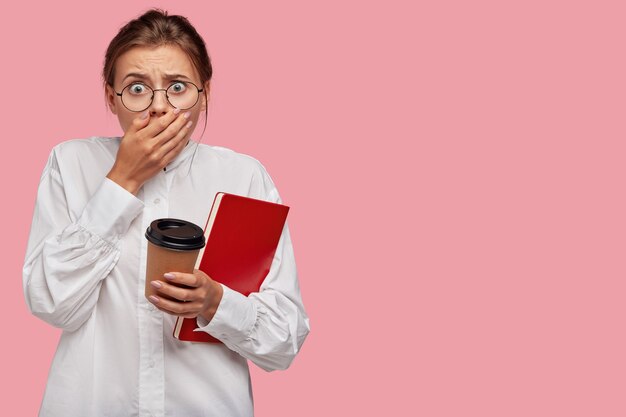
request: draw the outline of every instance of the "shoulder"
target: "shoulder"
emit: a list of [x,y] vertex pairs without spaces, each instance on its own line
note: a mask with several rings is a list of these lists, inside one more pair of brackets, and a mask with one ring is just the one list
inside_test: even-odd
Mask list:
[[250,187],[250,192],[254,194],[258,193],[259,196],[269,196],[273,200],[277,199],[277,191],[273,181],[266,168],[258,159],[250,155],[238,152],[225,147],[204,144],[200,144],[198,151],[202,156],[204,162],[217,168],[223,174],[239,177],[243,180],[249,181]]
[[120,137],[106,137],[92,136],[87,138],[78,138],[66,140],[56,145],[52,148],[51,155],[55,157],[59,162],[62,161],[74,159],[78,157],[83,158],[88,158],[92,156],[100,157],[108,155],[115,155],[119,147]]
[[256,177],[265,177],[269,175],[264,165],[257,159],[247,154],[241,153],[225,147],[205,144],[200,144],[198,151],[202,156],[203,162],[216,167],[222,172],[237,173],[238,176],[244,176],[248,175]]
[[199,150],[205,153],[210,158],[214,159],[216,162],[221,164],[235,166],[241,169],[264,171],[266,170],[262,163],[255,158],[249,155],[235,151],[226,147],[204,144],[200,144]]
[[82,139],[70,139],[59,143],[52,148],[44,171],[48,170],[54,172],[64,178],[77,178],[91,175],[95,178],[101,177],[114,163],[121,137],[103,137],[93,136]]

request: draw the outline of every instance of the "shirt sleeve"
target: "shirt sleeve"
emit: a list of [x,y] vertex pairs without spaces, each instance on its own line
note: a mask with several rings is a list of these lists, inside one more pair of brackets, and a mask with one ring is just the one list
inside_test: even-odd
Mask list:
[[73,184],[65,184],[60,172],[54,149],[49,157],[40,179],[23,269],[23,289],[27,305],[31,313],[52,325],[68,331],[75,331],[89,318],[95,307],[102,282],[117,263],[120,255],[120,237],[127,232],[131,222],[144,208],[143,202],[106,176],[88,200],[80,216],[72,221],[66,197]]
[[[259,292],[251,293],[248,297],[223,285],[224,293],[213,319],[209,323],[199,315],[196,320],[199,328],[194,331],[204,331],[223,342],[227,347],[248,359],[266,371],[270,371],[288,368],[299,351],[310,330],[309,319],[305,311],[300,292],[293,249],[288,226],[285,224],[270,270],[263,283]],[[274,186],[267,196],[267,201],[282,203],[277,191]]]

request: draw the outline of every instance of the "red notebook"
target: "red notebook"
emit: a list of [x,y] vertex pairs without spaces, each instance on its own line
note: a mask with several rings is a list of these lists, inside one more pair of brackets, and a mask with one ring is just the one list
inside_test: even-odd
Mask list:
[[[216,194],[205,228],[206,245],[199,253],[195,268],[203,271],[213,279],[246,296],[253,292],[258,292],[262,283],[270,269],[289,210],[288,206],[242,196],[220,192]],[[222,343],[204,331],[193,332],[197,327],[196,318],[184,318],[178,317],[173,336],[183,341]]]

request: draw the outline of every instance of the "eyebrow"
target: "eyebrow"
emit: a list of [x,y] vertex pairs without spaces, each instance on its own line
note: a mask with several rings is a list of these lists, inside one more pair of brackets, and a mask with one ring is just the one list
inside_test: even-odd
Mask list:
[[[145,74],[137,73],[133,73],[135,72],[127,74],[122,80],[122,84],[127,78],[132,77],[138,78],[144,80],[148,80],[149,78]],[[180,74],[165,74],[163,79],[169,80],[181,78],[185,78],[190,81],[192,80],[188,77],[184,75]]]

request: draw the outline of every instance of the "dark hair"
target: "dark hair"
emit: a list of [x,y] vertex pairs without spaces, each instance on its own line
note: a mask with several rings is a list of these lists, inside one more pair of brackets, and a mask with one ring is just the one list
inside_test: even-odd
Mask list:
[[[115,76],[115,64],[118,57],[134,47],[156,47],[164,45],[174,45],[180,47],[188,56],[200,77],[201,84],[200,89],[204,86],[206,82],[211,80],[212,74],[212,65],[203,39],[191,24],[186,17],[178,15],[168,15],[166,11],[157,8],[153,8],[123,26],[111,41],[106,51],[102,76],[104,89],[107,84],[113,87]],[[205,110],[205,122],[202,134],[206,128],[208,103],[206,87],[203,92],[207,103]]]

